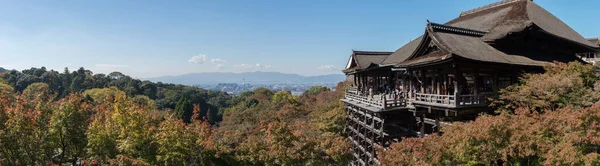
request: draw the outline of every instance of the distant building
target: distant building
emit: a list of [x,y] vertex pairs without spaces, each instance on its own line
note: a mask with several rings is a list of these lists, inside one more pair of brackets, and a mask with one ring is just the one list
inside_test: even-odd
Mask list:
[[[482,112],[493,110],[488,107],[488,97],[502,88],[517,82],[521,73],[531,73],[542,72],[545,65],[552,65],[554,61],[565,62],[582,61],[577,55],[600,51],[600,46],[587,40],[562,21],[530,0],[507,0],[460,13],[459,17],[444,24],[439,24],[427,21],[422,36],[408,43],[392,53],[366,52],[353,51],[344,72],[353,83],[352,87],[346,90],[346,97],[341,100],[347,104],[347,125],[348,137],[353,144],[352,151],[355,159],[352,165],[379,165],[376,154],[377,147],[388,147],[392,142],[401,141],[403,137],[423,137],[439,133],[441,128],[454,121],[473,120]],[[362,56],[362,54],[378,54]]]
[[[578,55],[585,61],[589,63],[595,64],[599,62],[600,62],[599,52],[591,52],[587,53],[583,53]],[[596,38],[591,38],[587,39],[589,42],[595,45],[600,46],[600,37]]]

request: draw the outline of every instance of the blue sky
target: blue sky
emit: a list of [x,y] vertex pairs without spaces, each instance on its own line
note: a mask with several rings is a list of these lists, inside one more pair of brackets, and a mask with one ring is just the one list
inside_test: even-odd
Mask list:
[[[458,16],[459,12],[495,2],[495,0],[435,0],[371,1],[319,0],[217,0],[212,1],[190,0],[127,0],[123,1],[101,0],[40,0],[12,1],[0,1],[0,67],[22,70],[26,68],[43,66],[60,71],[66,66],[73,70],[79,67],[85,67],[97,73],[108,73],[115,70],[139,78],[200,72],[228,72],[273,71],[306,75],[317,75],[337,73],[344,67],[352,50],[370,50],[393,51],[423,33],[427,18],[433,22],[444,23]],[[538,4],[557,16],[585,37],[600,36],[599,1],[535,0]]]

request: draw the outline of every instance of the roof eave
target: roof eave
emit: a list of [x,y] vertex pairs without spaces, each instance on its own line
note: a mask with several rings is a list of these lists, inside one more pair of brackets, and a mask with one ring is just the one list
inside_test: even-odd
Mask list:
[[539,31],[545,34],[550,35],[552,36],[575,44],[589,49],[595,51],[600,51],[600,46],[596,47],[586,44],[574,41],[557,35],[551,33],[544,30],[540,28],[539,27]]

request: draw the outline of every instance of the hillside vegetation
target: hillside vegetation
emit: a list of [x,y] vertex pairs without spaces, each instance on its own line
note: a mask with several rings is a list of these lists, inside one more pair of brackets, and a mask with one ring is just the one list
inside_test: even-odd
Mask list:
[[[83,93],[87,95],[99,95],[103,93],[114,93],[113,89],[122,92],[128,96],[139,100],[148,99],[152,100],[153,107],[155,106],[159,109],[176,109],[177,105],[181,100],[185,100],[189,101],[185,110],[179,109],[178,111],[191,115],[192,111],[191,103],[199,105],[202,111],[200,116],[206,116],[207,111],[211,111],[212,118],[216,121],[220,120],[224,108],[230,107],[234,103],[228,103],[232,97],[223,92],[217,91],[205,90],[197,87],[180,85],[163,83],[161,82],[155,83],[132,78],[119,72],[113,72],[107,75],[103,74],[95,74],[91,71],[83,68],[70,72],[67,68],[62,72],[48,70],[44,67],[39,68],[33,68],[20,71],[13,70],[0,73],[0,78],[7,84],[13,87],[16,92],[23,92],[25,88],[35,83],[45,83],[48,87],[49,93],[54,95],[58,98],[62,98],[72,93]],[[100,90],[104,88],[108,88],[113,90]],[[102,98],[95,102],[102,102]]]
[[[259,89],[234,97],[193,87],[140,81],[117,73],[112,73],[107,76],[92,73],[83,69],[71,73],[66,71],[61,74],[57,72],[34,68],[23,72],[11,71],[0,74],[0,124],[0,165],[39,165],[75,163],[79,161],[87,165],[299,165],[342,165],[348,161],[349,145],[343,136],[344,128],[344,105],[339,100],[343,95],[344,84],[340,84],[335,92],[325,87],[314,87],[302,96],[292,96],[289,91],[274,92],[267,89]],[[212,109],[219,109],[222,115],[222,121],[215,119]]]

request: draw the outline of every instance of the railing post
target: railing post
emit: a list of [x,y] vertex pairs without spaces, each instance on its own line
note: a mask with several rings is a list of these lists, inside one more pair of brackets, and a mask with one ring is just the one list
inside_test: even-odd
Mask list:
[[386,96],[386,94],[382,94],[383,96],[383,101],[382,99],[383,105],[383,106],[384,111],[387,107]]
[[455,101],[455,105],[457,108],[460,104],[461,100],[460,101],[460,97],[456,92],[454,95]]

